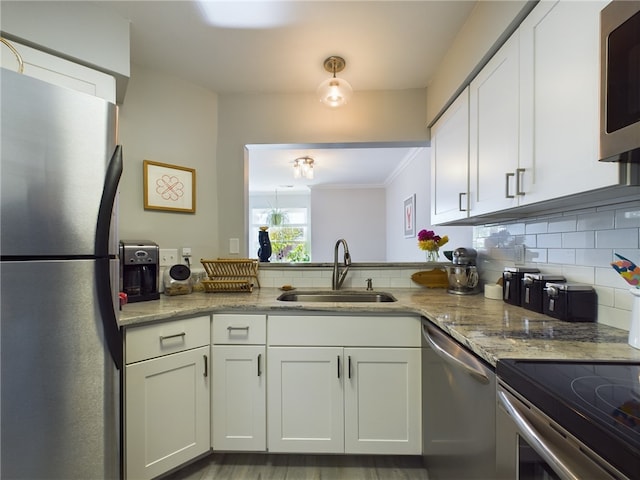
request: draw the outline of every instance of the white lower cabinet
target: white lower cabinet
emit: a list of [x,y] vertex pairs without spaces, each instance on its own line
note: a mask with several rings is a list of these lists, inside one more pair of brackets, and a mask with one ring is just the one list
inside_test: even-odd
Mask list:
[[269,358],[268,411],[269,439],[268,443],[270,452],[339,453],[344,452],[344,415],[343,392],[340,363],[343,353],[342,348],[330,347],[269,347],[268,352]]
[[209,400],[210,396],[209,369],[210,317],[199,317],[127,329],[125,339],[126,362],[125,376],[125,475],[127,479],[152,479],[210,450],[210,435]]
[[214,450],[231,451],[266,451],[266,441],[266,316],[257,314],[217,314],[213,316],[212,341],[212,400],[211,404],[212,426],[212,446]]
[[345,449],[346,453],[367,454],[421,454],[421,351],[417,348],[345,348],[344,354],[346,359],[345,392]]
[[421,362],[419,320],[412,317],[383,318],[379,317],[293,316],[270,316],[267,353],[269,382],[267,391],[268,409],[268,449],[272,452],[379,454],[403,454],[420,455],[422,450],[421,413]]
[[265,376],[265,346],[242,346],[212,345],[212,446],[214,450],[233,451],[266,451],[266,412],[265,395],[266,389]]

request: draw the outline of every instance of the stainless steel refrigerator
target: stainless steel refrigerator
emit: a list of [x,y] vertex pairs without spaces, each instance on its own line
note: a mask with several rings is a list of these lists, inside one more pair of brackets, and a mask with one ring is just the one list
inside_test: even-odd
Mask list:
[[117,478],[121,476],[120,371],[122,364],[122,340],[117,318],[118,284],[117,234],[115,217],[118,182],[122,171],[121,147],[116,145],[117,123],[117,106],[96,97],[46,83],[2,68],[0,80],[0,232],[1,442],[0,475],[2,479],[24,478],[89,479]]

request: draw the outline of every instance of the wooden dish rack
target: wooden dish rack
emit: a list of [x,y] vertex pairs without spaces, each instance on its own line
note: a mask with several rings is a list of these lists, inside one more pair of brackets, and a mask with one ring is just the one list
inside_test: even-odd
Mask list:
[[200,259],[209,279],[202,281],[205,292],[252,292],[254,284],[260,287],[258,276],[258,268],[259,264],[258,259],[226,259],[221,258],[214,260]]

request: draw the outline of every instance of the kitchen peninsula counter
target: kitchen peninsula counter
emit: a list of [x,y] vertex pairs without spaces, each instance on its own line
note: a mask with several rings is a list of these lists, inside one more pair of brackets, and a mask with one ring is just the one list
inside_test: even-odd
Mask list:
[[493,366],[501,358],[511,358],[640,361],[640,350],[630,347],[627,342],[628,332],[623,330],[597,323],[581,323],[565,322],[496,300],[488,299],[481,295],[450,295],[443,289],[383,289],[395,296],[398,301],[385,303],[323,303],[282,302],[276,299],[282,292],[275,288],[259,288],[250,293],[206,293],[198,292],[187,295],[171,296],[161,295],[160,300],[135,303],[124,305],[120,315],[120,325],[124,328],[182,317],[214,313],[291,313],[300,312],[306,314],[320,313],[369,314],[391,315],[412,313],[426,317]]

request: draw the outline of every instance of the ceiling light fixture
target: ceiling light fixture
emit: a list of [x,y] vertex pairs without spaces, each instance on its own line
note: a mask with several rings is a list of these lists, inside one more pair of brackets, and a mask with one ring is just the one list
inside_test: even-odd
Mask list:
[[307,156],[303,157],[295,158],[293,167],[294,171],[294,178],[298,179],[301,178],[305,178],[310,180],[314,178],[314,160],[310,157]]
[[329,56],[324,62],[324,66],[325,70],[333,74],[334,76],[322,82],[317,89],[317,93],[322,103],[331,107],[339,107],[346,104],[351,97],[353,90],[351,86],[346,80],[336,77],[336,73],[341,72],[346,67],[346,62],[342,57],[336,56]]

